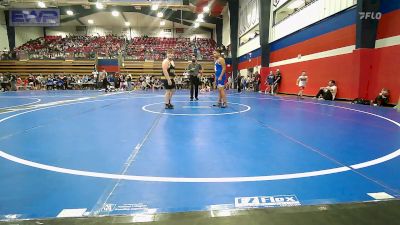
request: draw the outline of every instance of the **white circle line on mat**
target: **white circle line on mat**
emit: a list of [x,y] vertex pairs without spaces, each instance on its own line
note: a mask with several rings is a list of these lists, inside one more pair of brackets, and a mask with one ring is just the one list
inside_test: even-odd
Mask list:
[[[181,113],[174,113],[162,112],[154,111],[147,109],[150,106],[157,105],[161,105],[165,104],[164,102],[160,102],[158,103],[154,103],[143,106],[142,109],[143,110],[150,113],[157,114],[167,115],[174,116],[215,116],[230,115],[244,113],[252,109],[251,108],[251,107],[247,105],[237,103],[233,103],[229,102],[228,104],[239,105],[245,107],[246,109],[239,111],[234,112],[218,113],[201,113],[197,114]],[[210,102],[215,103],[214,101],[196,101],[199,102]],[[174,101],[180,103],[185,102],[189,102],[187,101]]]

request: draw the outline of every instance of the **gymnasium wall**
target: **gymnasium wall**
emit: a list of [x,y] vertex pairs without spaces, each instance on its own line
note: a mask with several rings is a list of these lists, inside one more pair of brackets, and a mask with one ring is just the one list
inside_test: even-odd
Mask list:
[[[354,0],[319,0],[286,19],[278,24],[274,25],[273,15],[271,15],[270,33],[269,41],[273,42],[292,34],[315,23],[331,16],[337,13],[355,5],[356,1]],[[256,38],[243,45],[238,47],[238,55],[241,56],[245,54],[249,53],[258,48],[260,48],[259,38]],[[287,1],[279,1],[278,8],[283,5]],[[277,7],[272,6],[273,10]]]
[[18,47],[27,42],[30,40],[37,39],[35,38],[43,37],[43,27],[15,27],[15,43],[16,47]]
[[[309,75],[309,82],[304,94],[315,95],[319,88],[326,85],[328,80],[333,79],[338,83],[338,98],[351,99],[359,97],[370,99],[374,98],[383,87],[390,89],[392,97],[391,102],[396,103],[400,93],[400,25],[400,0],[382,1],[381,11],[383,15],[379,23],[376,45],[376,49],[361,49],[355,50],[355,25],[357,13],[355,8],[343,11],[271,43],[270,67],[262,69],[263,82],[270,69],[274,71],[278,68],[282,71],[283,79],[280,92],[293,94],[298,91],[295,82],[301,71],[305,70]],[[249,68],[260,65],[260,49],[255,49],[239,58],[239,69],[245,71]]]
[[273,23],[274,19],[271,19],[271,30],[269,39],[271,43],[272,42],[277,40],[299,30],[319,21],[324,19],[341,11],[355,5],[356,1],[352,0],[318,0],[295,14],[282,21],[274,26]]
[[2,10],[0,10],[0,51],[4,50],[4,48],[9,49],[9,44],[8,40],[6,24],[5,19],[4,11]]
[[400,0],[390,0],[386,1],[381,1],[381,11],[383,15],[379,22],[376,41],[376,49],[371,54],[371,62],[372,68],[370,73],[366,73],[370,76],[365,76],[364,79],[366,83],[362,93],[368,97],[373,97],[384,87],[389,89],[391,93],[391,102],[396,104],[400,94]]
[[81,32],[76,31],[76,27],[68,26],[64,26],[62,27],[56,27],[46,28],[46,34],[49,36],[60,36],[64,37],[73,34],[79,34],[84,35],[87,33],[84,31],[79,31]]
[[315,95],[321,86],[326,86],[328,80],[334,79],[338,84],[338,98],[356,98],[358,94],[358,88],[354,88],[358,81],[358,77],[354,68],[356,64],[353,54],[355,47],[355,36],[356,9],[352,8],[325,19],[270,44],[271,51],[270,60],[270,69],[276,70],[278,68],[283,72],[285,82],[281,86],[281,92],[288,93],[297,93],[296,79],[304,69],[309,75],[309,83],[304,93],[308,95]]

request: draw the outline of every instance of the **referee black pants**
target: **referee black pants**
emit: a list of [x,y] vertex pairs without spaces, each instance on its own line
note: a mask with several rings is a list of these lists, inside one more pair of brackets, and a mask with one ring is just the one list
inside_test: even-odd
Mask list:
[[193,99],[193,94],[197,100],[198,97],[199,85],[200,81],[198,77],[196,76],[191,76],[190,79],[190,99]]

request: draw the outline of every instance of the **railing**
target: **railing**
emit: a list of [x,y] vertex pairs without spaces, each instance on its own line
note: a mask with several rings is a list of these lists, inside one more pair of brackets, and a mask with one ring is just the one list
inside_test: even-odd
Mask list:
[[[96,58],[117,59],[121,59],[127,61],[156,61],[165,59],[163,55],[157,55],[145,54],[144,56],[130,55],[126,55],[126,53],[105,54],[93,52],[86,53],[82,52],[77,53],[69,52],[45,52],[47,53],[33,52],[20,51],[16,53],[8,53],[0,55],[0,60],[18,60],[22,61],[33,60],[95,60]],[[176,56],[175,60],[191,60],[192,56],[191,54],[182,55]],[[199,60],[212,60],[210,57],[204,56],[200,54],[197,58]]]
[[288,15],[288,16],[273,24],[273,26],[275,26],[279,24],[287,19],[292,16],[296,14],[304,9],[309,6],[318,1],[320,0],[313,0],[309,2],[306,2],[306,4],[300,8],[299,8],[293,12],[294,13]]

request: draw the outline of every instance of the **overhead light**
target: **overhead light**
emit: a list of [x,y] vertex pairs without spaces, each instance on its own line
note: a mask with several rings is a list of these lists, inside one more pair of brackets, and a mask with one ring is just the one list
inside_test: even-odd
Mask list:
[[99,9],[104,9],[104,5],[102,3],[98,2],[96,2],[96,8]]
[[159,6],[156,4],[151,6],[151,10],[155,11],[158,10]]
[[195,24],[194,22],[194,27],[197,28],[201,25],[197,22]]
[[205,18],[204,17],[204,14],[198,14],[198,18],[201,19]]
[[294,9],[298,8],[304,4],[304,1],[302,0],[297,0],[295,1],[289,5],[288,6],[289,9]]
[[165,24],[165,21],[161,21],[160,24],[160,26],[165,26],[166,22]]
[[204,8],[203,6],[203,11],[204,13],[208,13],[210,10],[209,6],[205,6]]
[[88,22],[90,24],[94,24],[94,21],[91,19],[89,19]]
[[116,17],[120,15],[120,13],[118,11],[114,10],[113,9],[112,14],[115,18]]
[[37,3],[40,8],[46,8],[46,6],[44,2],[42,1],[38,1]]
[[162,18],[164,14],[163,13],[163,12],[158,12],[157,15],[157,17],[161,18],[161,16]]
[[125,26],[130,26],[130,22],[125,22]]
[[74,13],[72,10],[68,10],[66,11],[67,15],[71,16],[75,14]]

